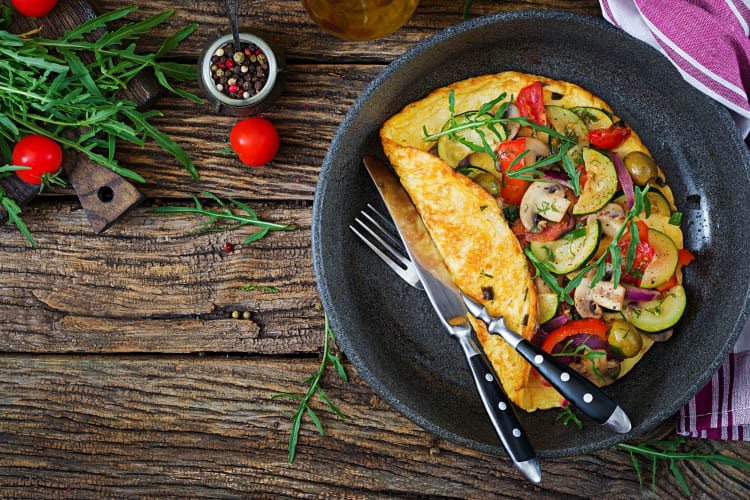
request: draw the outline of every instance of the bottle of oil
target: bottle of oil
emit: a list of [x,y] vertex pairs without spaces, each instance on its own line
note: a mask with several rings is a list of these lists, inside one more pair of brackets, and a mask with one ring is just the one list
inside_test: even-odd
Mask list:
[[340,38],[359,41],[376,39],[390,34],[408,21],[417,7],[419,0],[300,0],[313,20],[322,28],[328,32]]

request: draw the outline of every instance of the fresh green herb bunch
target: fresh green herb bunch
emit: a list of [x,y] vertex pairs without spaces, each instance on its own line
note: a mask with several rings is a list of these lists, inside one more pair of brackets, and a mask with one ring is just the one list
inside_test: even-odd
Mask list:
[[[135,102],[119,99],[118,94],[136,74],[145,69],[151,69],[159,83],[172,93],[199,103],[201,98],[171,86],[167,77],[180,81],[196,78],[195,67],[158,60],[193,32],[197,25],[186,26],[164,40],[157,53],[145,55],[137,54],[135,43],[125,44],[164,22],[174,11],[167,11],[137,23],[125,25],[115,31],[107,31],[96,41],[87,41],[85,35],[108,27],[108,23],[124,17],[138,8],[131,6],[94,18],[67,32],[58,40],[18,36],[0,28],[0,157],[8,161],[11,156],[11,145],[26,135],[37,134],[48,137],[67,149],[86,154],[92,160],[111,169],[122,176],[143,182],[143,178],[133,171],[120,166],[114,157],[116,138],[143,146],[146,138],[152,138],[164,149],[180,160],[194,179],[198,181],[198,174],[187,154],[170,138],[150,124],[148,119],[163,115],[157,111],[139,112]],[[5,23],[9,11],[3,8],[0,13]]]

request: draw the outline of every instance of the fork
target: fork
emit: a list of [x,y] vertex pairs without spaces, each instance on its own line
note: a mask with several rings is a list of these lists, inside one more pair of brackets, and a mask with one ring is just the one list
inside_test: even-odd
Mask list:
[[[631,422],[623,410],[589,381],[580,375],[569,370],[556,359],[527,342],[522,345],[522,339],[506,328],[502,317],[491,317],[483,306],[464,296],[464,300],[473,315],[488,324],[502,324],[501,330],[507,330],[508,336],[490,328],[490,332],[501,336],[530,363],[534,363],[540,375],[544,378],[568,400],[572,402],[587,415],[610,430],[620,433],[627,433],[632,429]],[[360,213],[378,232],[372,229],[357,217],[353,220],[389,252],[384,252],[372,241],[350,224],[351,230],[405,281],[414,287],[423,290],[419,277],[411,260],[406,256],[401,243],[393,235],[397,230],[391,221],[375,209],[372,204],[366,205],[379,221],[379,222],[364,209]],[[543,361],[548,361],[543,369],[540,365]]]
[[369,203],[366,208],[359,213],[362,218],[354,217],[354,225],[349,226],[352,231],[397,274],[410,285],[420,290],[424,289],[412,261],[406,256],[402,244],[396,236],[397,230],[389,218],[385,216]]

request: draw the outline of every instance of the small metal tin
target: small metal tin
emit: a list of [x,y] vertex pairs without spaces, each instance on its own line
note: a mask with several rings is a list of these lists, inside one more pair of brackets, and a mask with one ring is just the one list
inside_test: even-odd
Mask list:
[[250,43],[258,47],[266,57],[268,62],[268,78],[262,89],[255,95],[247,99],[234,99],[215,89],[211,71],[211,58],[217,49],[233,41],[231,32],[222,34],[205,45],[197,64],[198,81],[204,95],[213,105],[216,113],[232,116],[246,117],[256,115],[270,107],[280,94],[286,77],[286,64],[283,52],[266,36],[256,31],[245,31],[239,34],[241,42]]

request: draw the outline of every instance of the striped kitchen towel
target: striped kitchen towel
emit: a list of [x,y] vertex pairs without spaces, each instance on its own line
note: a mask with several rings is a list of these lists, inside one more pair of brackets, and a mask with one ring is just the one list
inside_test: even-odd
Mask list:
[[[600,0],[604,17],[611,23],[662,52],[675,65],[687,82],[728,108],[744,138],[750,131],[750,107],[746,90],[750,88],[750,9],[746,0]],[[750,323],[747,324],[741,337],[726,361],[708,384],[681,410],[677,430],[679,434],[702,438],[739,440],[750,441]]]

